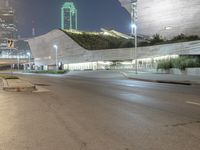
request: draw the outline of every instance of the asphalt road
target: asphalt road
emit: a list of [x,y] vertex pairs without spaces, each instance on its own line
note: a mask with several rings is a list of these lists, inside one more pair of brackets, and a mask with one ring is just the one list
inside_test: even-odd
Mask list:
[[0,91],[0,150],[200,150],[200,86],[175,85],[143,82],[138,81],[128,80],[119,75],[112,73],[107,74],[104,72],[94,74],[70,74],[62,77],[52,76],[20,75],[25,79],[30,81],[38,85],[38,91],[33,93],[13,93]]

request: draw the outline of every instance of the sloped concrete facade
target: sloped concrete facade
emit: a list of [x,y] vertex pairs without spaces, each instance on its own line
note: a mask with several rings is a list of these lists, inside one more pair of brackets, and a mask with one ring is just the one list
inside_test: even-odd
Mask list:
[[[105,61],[124,60],[130,60],[135,58],[134,53],[134,48],[114,49],[100,50],[90,51],[85,49],[81,47],[63,32],[59,30],[54,30],[42,36],[33,38],[28,41],[34,58],[35,60],[35,64],[39,66],[44,65],[55,65],[56,53],[54,46],[56,44],[58,47],[58,61],[64,64],[69,64],[89,62]],[[137,50],[137,58],[139,59],[148,58],[152,58],[161,56],[172,55],[200,55],[200,41],[194,41],[192,42],[188,42],[172,44],[161,45],[146,47],[139,47]]]
[[[200,37],[200,1],[198,0],[138,0],[138,18],[137,22],[138,26],[138,31],[140,34],[147,35],[151,36],[157,33],[164,36],[165,37],[170,38],[174,36],[178,35],[182,33],[188,35],[199,35]],[[124,8],[130,13],[131,13],[131,8],[130,1],[132,0],[119,0]]]
[[44,35],[30,39],[28,41],[32,51],[33,57],[34,55],[36,65],[42,65],[46,64],[51,65],[55,64],[56,55],[56,51],[55,50],[54,45],[57,45],[58,47],[58,59],[64,63],[74,63],[86,61],[88,56],[89,52],[85,50],[76,43],[69,37],[61,31],[59,30],[54,30]]

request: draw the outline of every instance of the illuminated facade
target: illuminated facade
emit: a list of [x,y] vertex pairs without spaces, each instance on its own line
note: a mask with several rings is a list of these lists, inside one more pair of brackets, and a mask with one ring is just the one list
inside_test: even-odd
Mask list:
[[[200,37],[200,25],[199,27],[200,21],[200,1],[198,0],[144,0],[138,0],[137,3],[137,18],[138,30],[139,34],[147,35],[151,36],[156,34],[157,33],[163,36],[163,37],[170,38],[174,36],[176,36],[182,33],[186,35],[199,35]],[[122,6],[131,14],[131,0],[119,0]]]
[[[27,53],[30,52],[30,48],[27,42],[23,40],[19,40],[17,36],[17,31],[15,11],[9,5],[8,0],[0,0],[0,64],[5,64],[14,63],[14,59],[16,62],[17,58],[22,59],[28,59],[28,57]],[[10,48],[8,42],[9,41],[13,41],[13,44]]]
[[74,5],[73,2],[67,2],[65,3],[64,3],[61,9],[61,29],[65,30],[66,29],[73,29],[77,30],[77,10]]
[[[159,60],[177,57],[180,55],[200,55],[200,50],[197,48],[200,47],[200,41],[195,41],[179,43],[168,44],[162,45],[158,45],[147,47],[138,47],[138,52],[136,56],[133,52],[133,48],[126,48],[108,49],[92,50],[88,50],[82,47],[75,41],[65,33],[60,30],[56,29],[46,34],[28,40],[34,59],[35,66],[37,66],[40,68],[44,68],[49,69],[56,66],[57,61],[62,64],[64,69],[74,70],[101,69],[111,68],[113,63],[117,61],[123,65],[121,69],[125,68],[128,69],[132,69],[135,64],[135,61],[131,59],[137,57],[138,61],[138,68],[142,70],[143,69],[156,69],[156,64]],[[57,47],[57,58],[56,54],[54,45],[58,46]]]
[[17,34],[16,19],[14,10],[10,7],[8,6],[8,2],[6,1],[1,1],[0,14],[0,35],[1,39],[4,38],[8,38],[15,39],[17,38]]

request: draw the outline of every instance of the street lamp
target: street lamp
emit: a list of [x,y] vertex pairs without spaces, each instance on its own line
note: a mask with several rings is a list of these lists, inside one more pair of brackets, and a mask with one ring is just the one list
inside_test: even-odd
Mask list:
[[[135,39],[135,45],[134,54],[135,58],[132,59],[135,59],[135,71],[136,75],[138,73],[137,60],[137,27],[136,23],[137,17],[137,9],[136,11],[137,7],[137,0],[131,0],[131,32],[132,36],[134,33]],[[133,57],[133,53],[132,51],[132,55]]]
[[58,70],[58,66],[57,65],[58,65],[57,60],[57,56],[58,46],[56,45],[54,45],[55,51],[56,49],[56,70]]
[[31,70],[30,61],[30,56],[31,56],[30,52],[27,52],[27,54],[29,58],[29,70]]
[[19,58],[20,60],[19,56],[19,52],[17,56],[18,68],[18,72],[19,70]]

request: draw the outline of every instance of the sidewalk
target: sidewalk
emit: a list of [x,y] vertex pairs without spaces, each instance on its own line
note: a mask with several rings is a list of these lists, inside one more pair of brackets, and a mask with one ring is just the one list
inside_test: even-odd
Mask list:
[[3,90],[13,92],[20,92],[29,91],[31,92],[35,90],[36,88],[34,87],[36,86],[31,83],[27,81],[20,79],[6,79],[8,80],[2,79],[3,83]]
[[143,81],[150,82],[164,83],[175,84],[192,85],[200,85],[200,76],[195,76],[179,75],[167,74],[151,73],[142,73],[140,72],[137,74],[136,75],[134,71],[120,71],[123,75],[130,79]]

